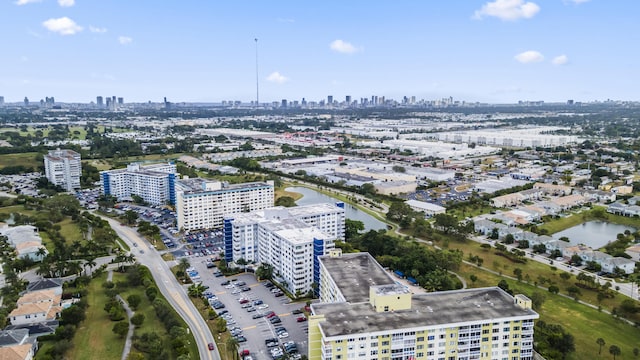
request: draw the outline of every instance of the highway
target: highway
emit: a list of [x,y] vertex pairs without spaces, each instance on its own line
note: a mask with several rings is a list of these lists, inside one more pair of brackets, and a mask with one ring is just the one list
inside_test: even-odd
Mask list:
[[[187,293],[171,272],[169,267],[157,251],[153,248],[133,229],[122,225],[117,221],[99,214],[93,213],[108,221],[118,236],[130,246],[132,252],[136,257],[139,263],[148,267],[155,281],[158,288],[172,306],[185,321],[193,333],[199,352],[199,359],[217,360],[221,359],[217,349],[211,351],[207,348],[209,343],[215,343],[214,338],[204,320],[188,297]],[[137,243],[137,247],[133,246]]]

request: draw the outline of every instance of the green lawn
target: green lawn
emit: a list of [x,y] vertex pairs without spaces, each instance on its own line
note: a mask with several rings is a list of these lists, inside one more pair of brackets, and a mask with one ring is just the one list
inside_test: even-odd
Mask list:
[[84,242],[84,239],[81,233],[80,229],[77,224],[72,221],[71,218],[66,218],[57,224],[61,226],[60,233],[66,240],[66,244],[70,245],[75,241]]
[[15,213],[19,213],[25,215],[32,216],[36,215],[37,212],[34,210],[26,210],[23,205],[12,205],[14,206],[0,207],[0,213],[7,214]]
[[8,154],[3,154],[0,158],[0,169],[9,166],[17,166],[21,165],[27,167],[32,167],[35,171],[38,167],[43,165],[42,161],[36,161],[37,152],[26,152],[28,153]]
[[95,167],[100,171],[111,170],[112,166],[110,162],[104,159],[98,159],[96,160],[82,160],[83,165],[84,164],[89,164]]
[[[574,336],[576,351],[567,358],[567,360],[598,359],[609,359],[608,347],[613,344],[618,345],[622,350],[622,355],[616,358],[620,360],[633,359],[632,349],[639,346],[640,330],[628,324],[609,315],[561,296],[551,294],[546,291],[524,283],[506,279],[514,293],[522,293],[529,295],[536,291],[545,294],[546,300],[539,311],[540,319],[548,323],[560,324]],[[463,264],[457,273],[466,278],[469,286],[473,287],[496,286],[503,277]],[[598,348],[596,341],[601,336],[607,343],[601,356],[597,356]],[[474,274],[478,279],[474,282],[470,281],[470,274]]]
[[[469,241],[462,243],[455,241],[450,241],[448,245],[449,249],[458,249],[464,252],[464,259],[468,259],[469,255],[476,255],[483,259],[483,267],[490,269],[508,276],[514,276],[514,270],[517,268],[523,269],[524,277],[529,279],[531,283],[537,282],[541,284],[540,277],[550,280],[550,282],[558,286],[561,293],[567,294],[566,289],[576,283],[575,275],[573,275],[566,281],[559,276],[562,271],[554,270],[553,265],[544,263],[529,259],[526,264],[515,263],[505,257],[497,255],[495,249],[488,250],[481,248],[479,243],[473,241]],[[580,299],[594,305],[598,306],[597,296],[597,292],[592,290],[582,289]],[[623,296],[619,295],[615,299],[605,299],[599,304],[604,309],[611,310],[613,307],[618,306]],[[550,285],[547,282],[545,286]]]
[[71,359],[85,359],[120,360],[124,346],[124,339],[122,339],[112,332],[114,322],[110,321],[103,308],[108,300],[101,285],[106,281],[107,274],[105,273],[99,277],[91,281],[88,287],[88,294],[87,298],[89,305],[86,319],[80,325],[73,340],[74,347],[66,354],[66,358]]

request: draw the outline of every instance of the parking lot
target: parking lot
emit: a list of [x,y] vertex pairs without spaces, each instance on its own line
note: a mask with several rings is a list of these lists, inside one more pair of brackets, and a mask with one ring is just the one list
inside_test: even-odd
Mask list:
[[[276,339],[272,345],[278,344],[281,353],[285,351],[287,345],[289,349],[295,348],[290,344],[294,342],[298,354],[307,354],[308,345],[307,340],[308,326],[303,314],[295,314],[304,307],[305,303],[293,303],[285,296],[276,297],[264,284],[257,281],[252,273],[247,273],[236,275],[231,277],[215,276],[216,268],[207,268],[206,261],[202,258],[191,258],[192,270],[198,273],[196,281],[202,281],[203,285],[208,286],[211,298],[210,303],[214,303],[216,299],[225,306],[215,310],[219,313],[229,311],[222,316],[227,317],[228,329],[236,334],[236,338],[247,341],[240,342],[239,351],[248,350],[253,359],[265,360],[277,358],[279,353],[274,346],[267,346],[266,339]],[[225,344],[219,344],[224,352]],[[279,318],[281,322],[277,322],[274,318]],[[243,292],[242,288],[248,289]]]

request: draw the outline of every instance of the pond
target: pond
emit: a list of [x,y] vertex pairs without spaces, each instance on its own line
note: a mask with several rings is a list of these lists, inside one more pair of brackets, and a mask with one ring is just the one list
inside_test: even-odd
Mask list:
[[637,230],[633,227],[600,221],[589,221],[554,234],[551,236],[555,239],[565,236],[569,239],[572,245],[583,244],[595,249],[601,248],[611,241],[615,241],[617,234],[622,233],[626,230],[628,230],[633,233]]
[[[365,231],[374,230],[385,229],[387,228],[387,224],[377,219],[365,212],[345,202],[345,214],[348,219],[361,221],[364,223]],[[304,196],[295,203],[298,205],[307,205],[319,203],[335,203],[343,200],[335,198],[305,187],[289,187],[284,190],[299,193]]]

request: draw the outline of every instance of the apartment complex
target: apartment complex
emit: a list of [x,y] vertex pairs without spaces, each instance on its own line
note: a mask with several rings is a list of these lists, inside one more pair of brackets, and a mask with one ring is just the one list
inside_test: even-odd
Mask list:
[[62,187],[67,191],[72,191],[80,188],[80,178],[82,170],[81,163],[81,155],[73,150],[64,150],[59,149],[49,151],[47,155],[44,156],[44,161],[45,175],[49,182]]
[[134,163],[128,165],[126,169],[119,169],[101,172],[101,185],[103,194],[113,196],[120,200],[132,200],[133,195],[140,196],[145,202],[155,205],[162,205],[168,203],[175,203],[175,193],[174,189],[177,176],[176,164],[168,163],[145,165]]
[[531,300],[522,295],[512,296],[497,287],[436,292],[417,295],[411,294],[408,288],[397,284],[368,253],[343,254],[338,250],[332,250],[330,256],[320,257],[320,303],[311,305],[312,314],[309,319],[309,360],[337,360],[354,358],[388,360],[412,359],[439,360],[465,360],[480,359],[503,360],[533,360],[533,342],[534,322],[539,316],[531,307]]
[[272,181],[235,184],[205,179],[195,178],[182,180],[175,183],[175,191],[177,222],[179,229],[190,230],[216,228],[222,228],[224,216],[264,209],[274,205],[274,185]]
[[343,203],[331,204],[324,203],[290,208],[275,207],[253,212],[224,217],[225,259],[230,262],[241,259],[258,263],[267,263],[273,266],[275,274],[279,274],[281,282],[293,294],[299,293],[304,294],[313,288],[312,284],[320,282],[318,257],[326,255],[334,246],[334,241],[344,239],[345,212]]

